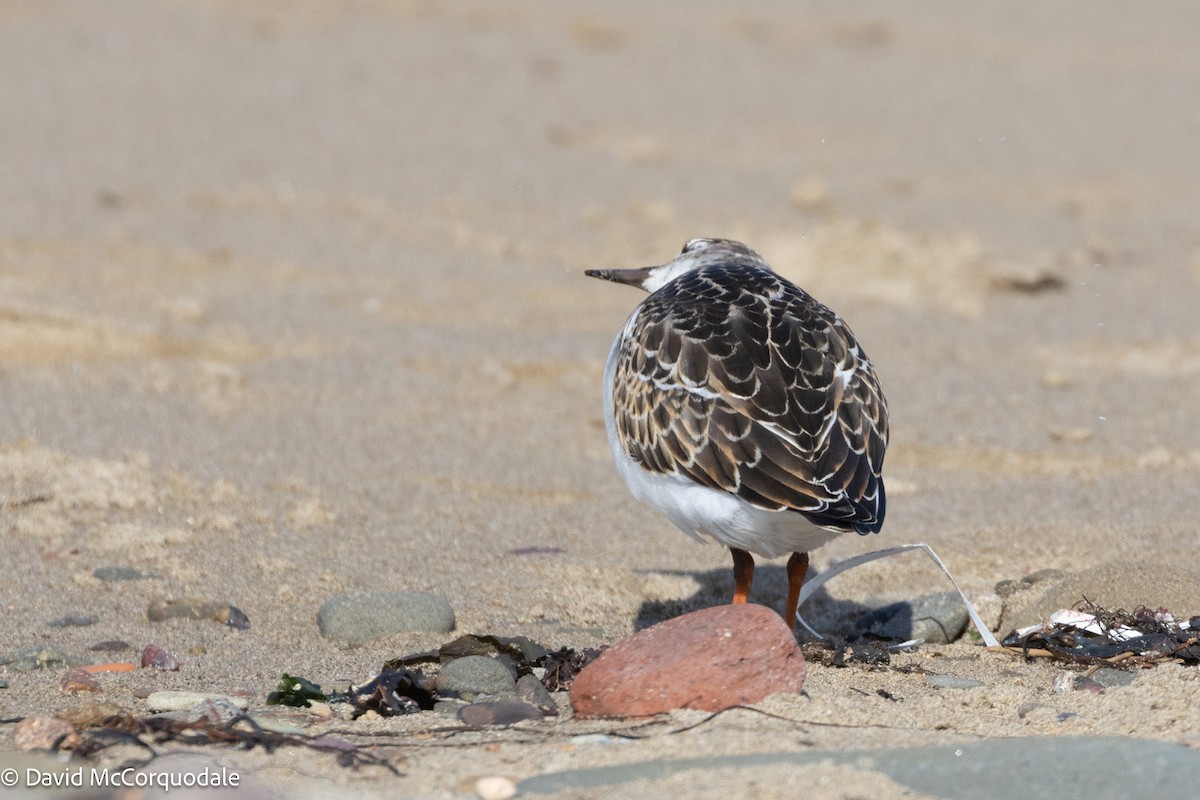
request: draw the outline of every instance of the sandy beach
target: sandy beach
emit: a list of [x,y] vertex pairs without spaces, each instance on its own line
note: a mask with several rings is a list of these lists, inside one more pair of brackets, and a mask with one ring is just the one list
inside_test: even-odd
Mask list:
[[[867,550],[914,541],[931,544],[1001,636],[1020,603],[995,586],[1046,569],[1108,577],[1069,587],[1101,602],[1200,615],[1196,523],[1200,502],[1200,158],[1200,63],[1193,54],[1200,8],[1181,2],[1145,9],[1075,3],[974,8],[955,3],[804,4],[443,2],[432,0],[10,2],[0,13],[0,512],[5,554],[0,574],[0,655],[43,646],[102,661],[93,644],[123,639],[134,659],[149,642],[179,656],[180,670],[102,674],[98,693],[62,690],[63,669],[0,669],[0,718],[50,716],[92,701],[143,714],[148,693],[176,688],[245,697],[259,711],[284,672],[341,688],[374,676],[387,659],[435,647],[463,632],[528,637],[551,648],[599,648],[663,618],[729,601],[729,551],[695,544],[630,496],[614,470],[605,435],[599,384],[610,342],[642,294],[583,277],[583,270],[664,263],[694,236],[737,238],[846,318],[876,366],[891,405],[887,522],[878,537],[844,536],[813,554],[813,571]],[[336,754],[204,747],[189,752],[246,776],[235,797],[470,797],[480,775],[525,781],[566,770],[687,758],[976,745],[1015,737],[1130,737],[1200,749],[1197,667],[1161,663],[1106,691],[1054,691],[1064,665],[985,651],[968,639],[897,656],[888,670],[810,664],[804,696],[782,696],[708,721],[697,711],[641,722],[554,718],[509,729],[431,733],[459,723],[433,713],[372,720],[293,718],[303,730],[363,736],[396,769],[338,767]],[[678,770],[556,797],[787,796],[804,783],[813,797],[930,796],[859,763]],[[455,609],[455,634],[394,635],[352,648],[325,639],[317,628],[319,605],[345,592],[435,592]],[[833,578],[804,612],[822,631],[847,631],[863,609],[951,588],[927,559],[909,553]],[[147,605],[162,598],[233,604],[251,620],[245,631],[198,619],[148,620]],[[781,561],[761,564],[751,600],[781,608],[786,578]],[[930,687],[928,672],[982,681],[970,691]],[[139,571],[140,580],[98,578],[110,566]],[[91,616],[92,625],[49,625],[68,616]],[[13,751],[12,724],[3,724],[0,750]]]

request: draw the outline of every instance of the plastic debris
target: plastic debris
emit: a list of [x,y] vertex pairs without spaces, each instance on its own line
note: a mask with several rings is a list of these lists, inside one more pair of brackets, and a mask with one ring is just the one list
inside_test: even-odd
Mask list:
[[[989,647],[995,647],[999,644],[946,566],[933,550],[925,542],[901,545],[870,552],[849,558],[806,581],[801,590],[799,597],[799,607],[828,580],[849,569],[882,558],[901,554],[913,550],[923,550],[935,564],[949,579],[961,598],[972,622],[981,636],[985,645]],[[819,638],[825,638],[811,627],[801,616],[798,611],[796,616],[801,625],[813,635]]]

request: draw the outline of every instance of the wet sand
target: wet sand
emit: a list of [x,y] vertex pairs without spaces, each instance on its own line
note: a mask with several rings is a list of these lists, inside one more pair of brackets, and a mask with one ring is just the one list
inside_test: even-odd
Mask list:
[[[611,465],[598,390],[606,351],[640,293],[583,278],[582,269],[662,263],[694,235],[739,238],[847,319],[877,366],[890,401],[889,518],[879,537],[844,537],[812,555],[815,564],[910,540],[930,543],[994,620],[1000,612],[995,583],[1047,568],[1075,571],[1126,559],[1193,564],[1200,456],[1194,401],[1200,394],[1200,187],[1196,8],[1179,2],[1153,13],[1072,4],[989,11],[949,3],[835,7],[765,2],[737,11],[715,4],[484,4],[378,0],[336,3],[181,0],[168,3],[9,2],[0,12],[0,391],[0,521],[5,527],[0,654],[41,643],[80,653],[103,638],[156,643],[185,660],[181,672],[106,677],[99,698],[136,710],[147,690],[182,688],[265,697],[284,671],[332,686],[370,678],[387,658],[437,645],[444,637],[400,637],[343,649],[320,638],[315,613],[323,599],[355,589],[437,591],[454,605],[459,631],[528,636],[553,647],[603,645],[663,616],[724,601],[732,587],[726,550],[696,545],[629,497]],[[283,793],[449,796],[483,773],[521,777],[602,763],[786,748],[892,748],[1021,735],[1129,735],[1199,745],[1200,725],[1180,697],[1196,671],[1161,665],[1112,692],[1050,695],[1057,668],[957,645],[908,656],[927,669],[985,681],[968,695],[928,688],[919,674],[811,667],[805,697],[773,700],[764,707],[792,723],[739,711],[673,737],[695,714],[657,723],[648,738],[619,748],[571,744],[572,735],[621,726],[565,720],[546,730],[468,734],[438,748],[415,736],[394,750],[405,777],[345,771],[300,752],[213,755]],[[847,625],[846,610],[949,588],[932,566],[914,554],[861,567],[831,581],[808,615],[829,629]],[[51,714],[83,701],[59,689],[59,672],[5,673],[3,717]],[[252,619],[247,632],[191,621],[147,622],[146,604],[162,595],[232,602]],[[761,566],[752,600],[783,605],[782,562]],[[399,739],[442,722],[407,718],[371,723]],[[92,571],[117,564],[156,575],[148,581],[102,582]],[[86,628],[47,628],[54,618],[86,612],[99,620]],[[874,792],[883,777],[830,769]],[[1156,574],[1148,573],[1139,602],[1156,604]],[[1017,715],[1028,702],[1046,702],[1056,713]]]

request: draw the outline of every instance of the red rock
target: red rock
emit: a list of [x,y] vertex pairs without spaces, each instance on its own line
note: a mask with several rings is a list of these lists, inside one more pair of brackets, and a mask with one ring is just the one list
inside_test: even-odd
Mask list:
[[179,663],[176,657],[151,643],[146,646],[142,654],[141,663],[141,668],[152,667],[160,670],[169,671],[178,671],[180,667]]
[[72,725],[60,719],[44,717],[26,717],[13,728],[13,743],[16,748],[23,751],[34,750],[71,749],[81,744],[81,739]]
[[87,691],[99,691],[101,687],[99,683],[93,675],[83,669],[77,668],[66,672],[60,682],[60,686],[63,690],[72,692]]
[[805,662],[791,630],[775,611],[760,605],[742,604],[713,607],[677,617],[630,636],[606,650],[575,677],[570,692],[571,704],[578,716],[632,717],[652,715],[679,708],[717,711],[739,705],[755,703],[776,692],[800,693],[805,675]]

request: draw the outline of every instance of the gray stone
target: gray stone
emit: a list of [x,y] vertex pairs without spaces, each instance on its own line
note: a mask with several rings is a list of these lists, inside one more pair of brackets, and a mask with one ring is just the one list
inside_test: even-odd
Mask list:
[[[247,707],[246,703],[236,703],[232,697],[215,697],[203,701],[191,709],[189,713],[195,715],[197,720],[203,720],[216,725],[226,725],[242,716],[244,711]],[[243,701],[245,698],[236,698]]]
[[96,624],[97,618],[84,615],[69,615],[58,618],[47,623],[48,627],[86,627]]
[[457,712],[467,703],[456,699],[443,699],[435,702],[433,709],[434,713],[446,718],[457,718]]
[[518,785],[520,796],[552,794],[579,795],[581,791],[641,781],[658,781],[690,770],[698,786],[721,770],[811,765],[824,761],[882,773],[918,793],[959,800],[1028,800],[1036,797],[1105,800],[1145,796],[1149,786],[1156,797],[1192,797],[1200,777],[1200,752],[1173,743],[1122,737],[1020,737],[941,746],[876,750],[774,752],[737,755],[708,755],[683,759],[656,759],[569,770],[530,777]]
[[1005,579],[1000,581],[995,584],[994,589],[995,593],[1002,598],[1006,598],[1030,588],[1033,585],[1023,580]]
[[407,632],[424,632],[447,633],[455,628],[454,611],[445,599],[435,594],[412,592],[364,592],[336,596],[324,602],[318,612],[318,624],[322,635],[330,640],[348,644],[362,644],[393,634]]
[[542,719],[544,715],[539,709],[527,703],[518,701],[499,701],[495,702],[474,703],[461,707],[457,713],[458,718],[465,724],[472,726],[509,726],[523,721]]
[[490,695],[513,694],[516,688],[515,678],[509,667],[494,659],[484,656],[466,656],[445,664],[436,680],[436,687],[439,693],[452,697],[456,696],[470,700],[482,694]]
[[956,592],[943,592],[924,596],[910,602],[895,603],[872,610],[860,617],[856,624],[859,629],[881,636],[903,640],[920,639],[932,644],[950,643],[957,639],[965,629],[968,619],[966,608]]
[[109,566],[107,567],[98,567],[93,570],[93,576],[102,581],[109,582],[115,582],[151,579],[158,579],[160,576],[142,572],[135,568],[124,566]]
[[[272,712],[260,712],[250,715],[254,723],[264,730],[272,732],[295,736],[307,736],[308,731],[286,718]],[[295,720],[300,718],[291,717]]]
[[933,687],[947,689],[956,689],[975,688],[985,685],[982,681],[950,675],[928,675],[924,678],[926,684]]
[[1102,687],[1111,688],[1123,686],[1131,684],[1137,678],[1137,673],[1133,671],[1108,668],[1102,668],[1091,674],[1090,678]]
[[516,686],[517,695],[519,699],[534,706],[546,714],[554,716],[558,714],[557,707],[552,697],[541,680],[532,674],[527,674],[518,679]]
[[185,619],[212,620],[236,629],[244,630],[249,628],[250,622],[246,614],[237,607],[225,602],[194,599],[159,598],[149,604],[147,610],[147,618],[153,622],[160,622],[172,619]]

